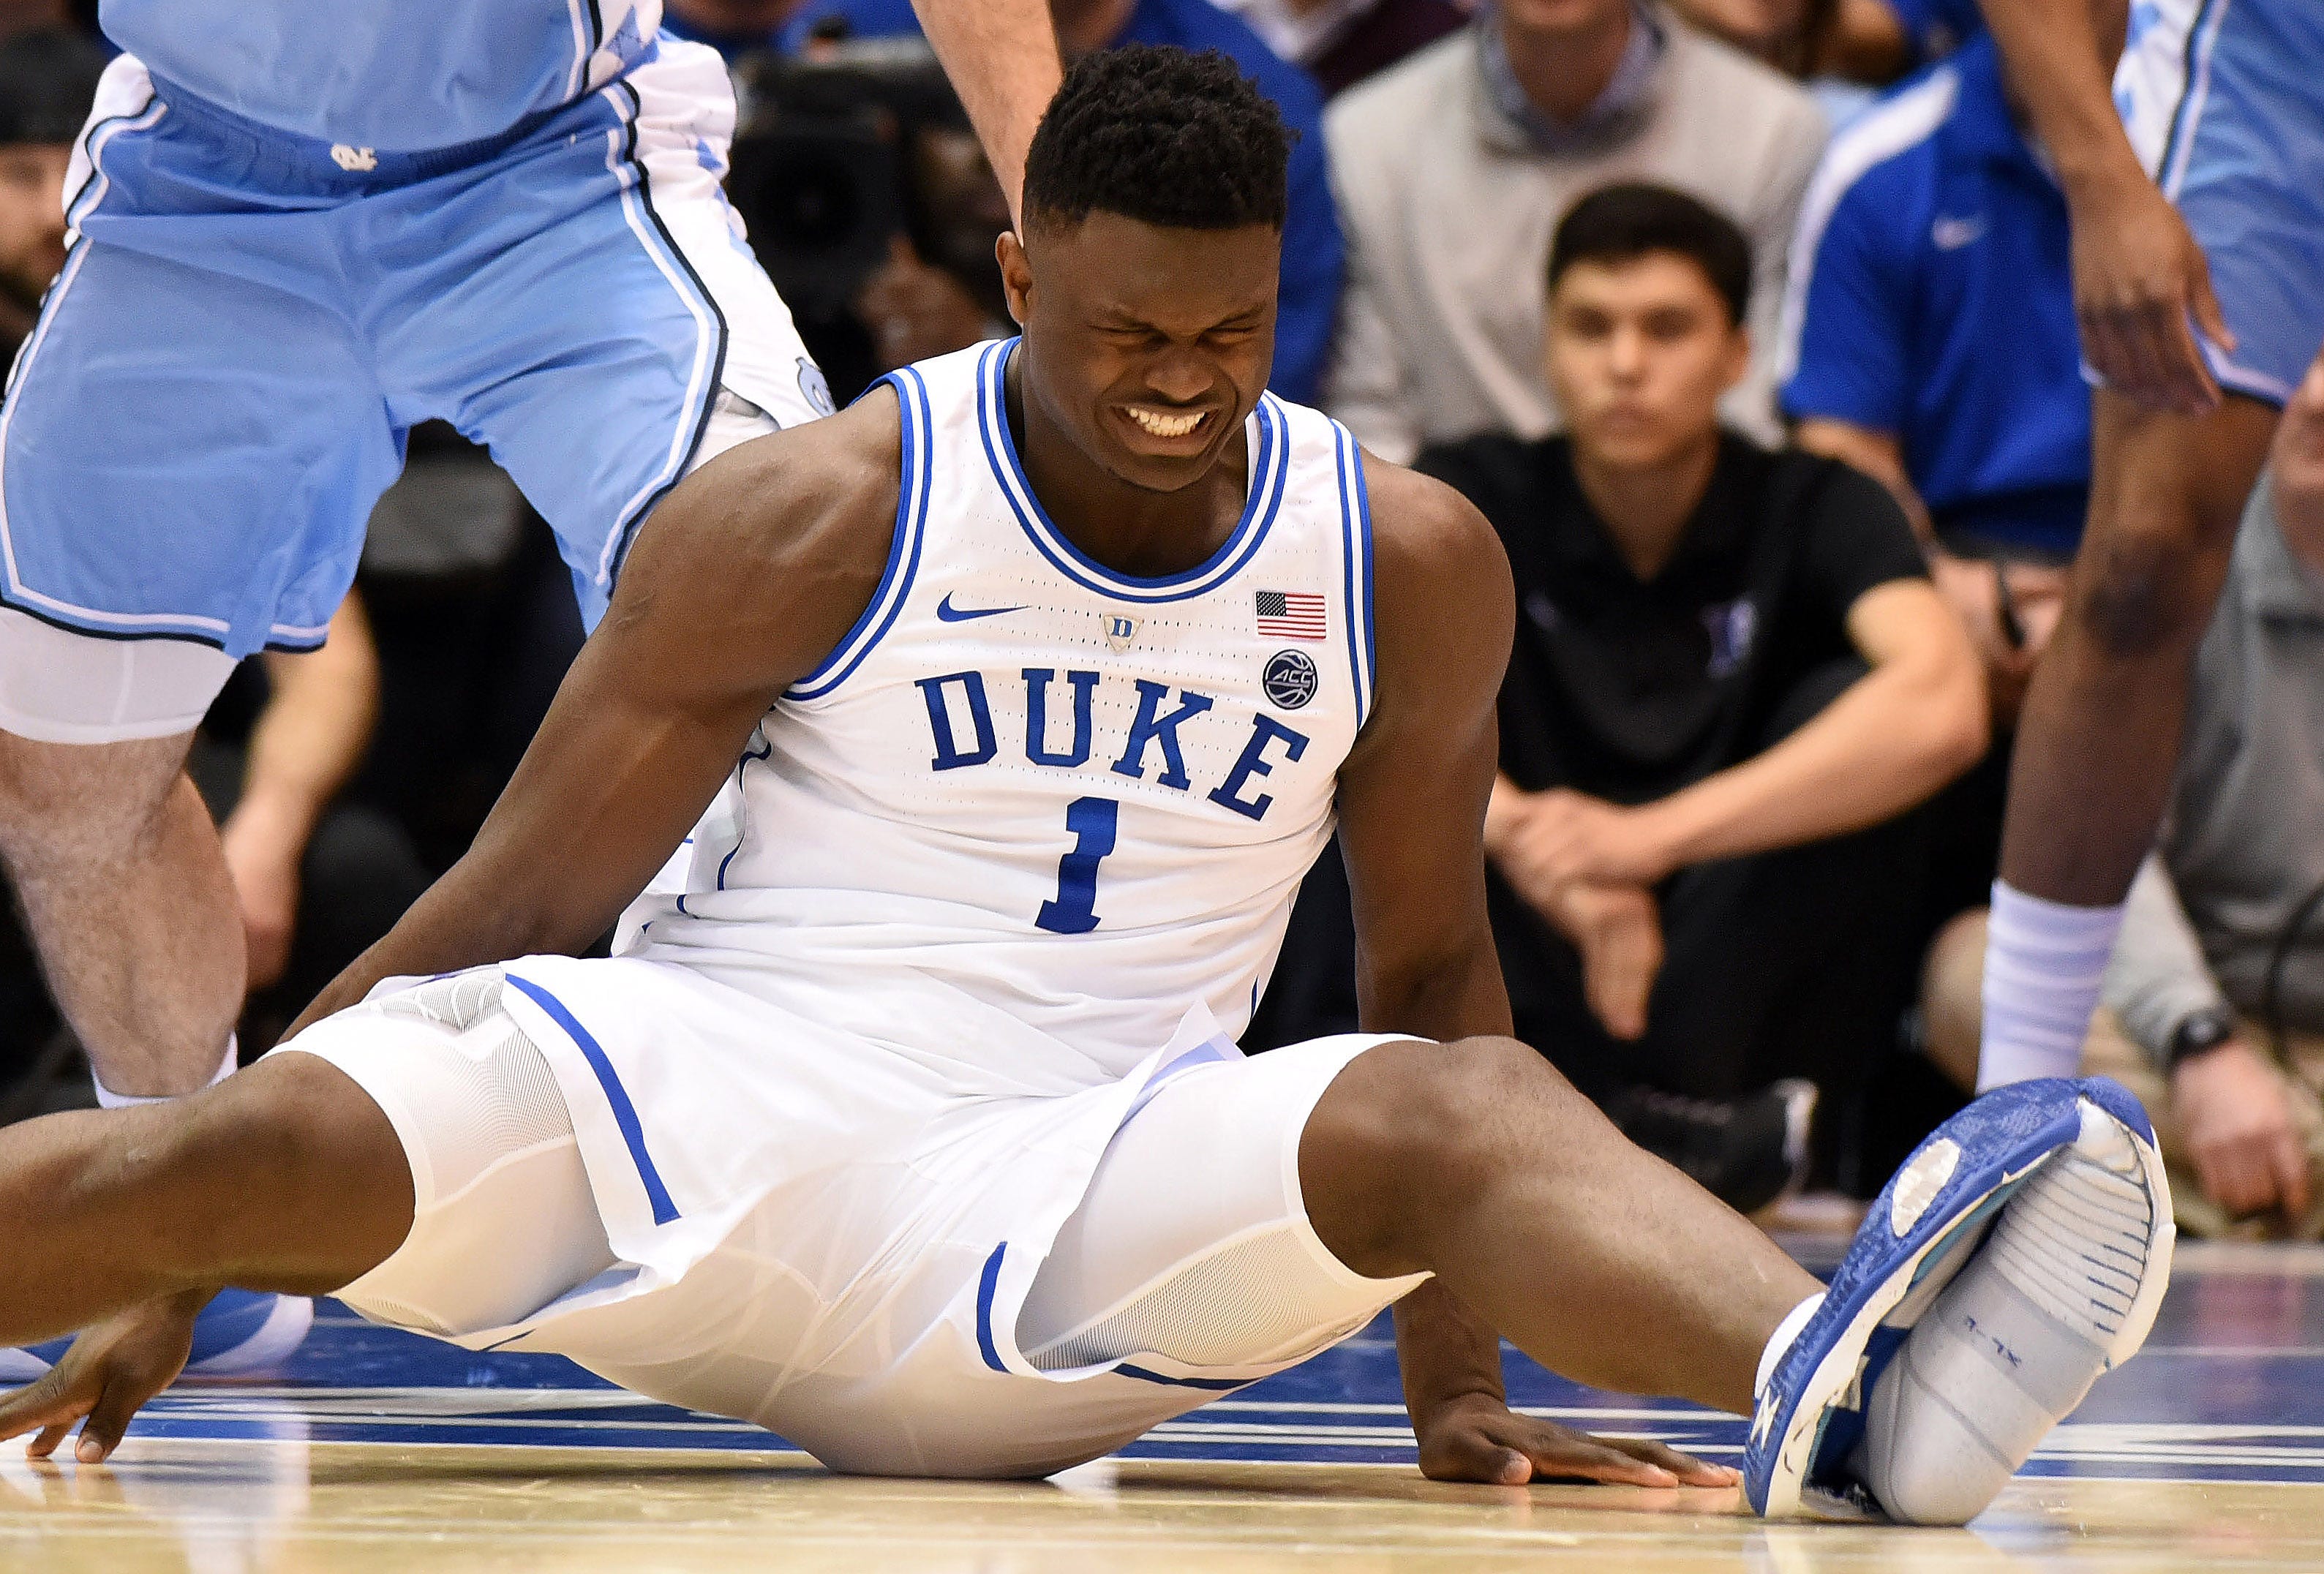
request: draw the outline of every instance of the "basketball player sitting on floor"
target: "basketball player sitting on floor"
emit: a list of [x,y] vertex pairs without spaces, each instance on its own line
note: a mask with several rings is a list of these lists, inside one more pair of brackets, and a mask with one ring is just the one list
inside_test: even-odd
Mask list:
[[[1010,306],[1025,334],[904,370],[839,417],[745,445],[678,488],[639,539],[604,619],[475,848],[309,1011],[309,1026],[260,1065],[166,1106],[55,1116],[0,1133],[0,1343],[88,1331],[47,1377],[0,1404],[0,1430],[101,1459],[183,1357],[192,1312],[221,1284],[339,1295],[367,1317],[475,1348],[558,1351],[643,1395],[765,1423],[841,1471],[1004,1477],[1056,1472],[1327,1347],[1392,1303],[1422,1468],[1442,1478],[1727,1485],[1735,1476],[1648,1442],[1590,1439],[1504,1405],[1497,1334],[1574,1379],[1755,1414],[1745,1485],[1765,1513],[1844,1502],[1925,1522],[1974,1514],[2103,1368],[2136,1349],[2167,1278],[2170,1213],[2144,1116],[2111,1083],[2031,1082],[1971,1107],[1893,1181],[1829,1293],[1738,1217],[1623,1137],[1509,1029],[1486,915],[1480,842],[1513,594],[1493,532],[1448,488],[1365,456],[1330,419],[1267,396],[1287,139],[1270,105],[1220,56],[1128,47],[1074,67],[1032,147],[1023,239],[1001,242]],[[1242,1059],[1231,1044],[1270,968],[1294,892],[1337,823],[1352,874],[1368,1031]],[[620,955],[574,961],[677,850],[693,826],[680,895],[643,899]]]

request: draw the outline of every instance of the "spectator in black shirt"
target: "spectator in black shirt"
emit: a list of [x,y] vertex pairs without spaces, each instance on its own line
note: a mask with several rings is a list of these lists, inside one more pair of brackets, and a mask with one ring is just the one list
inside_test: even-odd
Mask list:
[[1550,261],[1546,366],[1568,433],[1539,442],[1486,436],[1428,451],[1419,465],[1463,491],[1496,525],[1511,558],[1522,614],[1500,707],[1502,770],[1486,824],[1496,925],[1521,1037],[1536,1045],[1641,1141],[1667,1153],[1740,1205],[1766,1200],[1785,1178],[1767,1152],[1805,1100],[1758,1091],[1791,1077],[1851,1093],[1892,1038],[1916,978],[1919,849],[1907,814],[1982,755],[1987,726],[1981,670],[1959,622],[1930,584],[1909,524],[1881,485],[1836,462],[1794,451],[1771,453],[1718,426],[1716,402],[1746,372],[1750,251],[1739,229],[1693,199],[1660,187],[1624,184],[1585,198],[1559,226]]

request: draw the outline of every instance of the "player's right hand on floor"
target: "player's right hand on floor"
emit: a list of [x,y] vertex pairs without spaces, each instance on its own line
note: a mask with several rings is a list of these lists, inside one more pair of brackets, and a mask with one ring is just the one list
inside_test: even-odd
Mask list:
[[176,1378],[189,1358],[196,1317],[214,1292],[201,1291],[144,1303],[83,1331],[47,1375],[0,1400],[0,1441],[33,1431],[27,1457],[49,1459],[78,1422],[83,1423],[74,1458],[83,1463],[99,1463],[115,1451],[136,1410]]
[[1542,1418],[1521,1414],[1484,1395],[1471,1395],[1439,1407],[1416,1427],[1420,1468],[1430,1479],[1520,1486],[1532,1481],[1578,1479],[1653,1487],[1726,1487],[1738,1484],[1740,1474],[1727,1467],[1709,1464],[1651,1440],[1597,1437]]

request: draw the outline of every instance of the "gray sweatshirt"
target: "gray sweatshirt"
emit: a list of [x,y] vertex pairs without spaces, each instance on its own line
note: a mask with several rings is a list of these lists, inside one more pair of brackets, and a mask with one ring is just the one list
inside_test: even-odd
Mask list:
[[1645,14],[1662,40],[1630,82],[1619,77],[1608,97],[1626,99],[1553,142],[1510,115],[1487,81],[1484,18],[1337,98],[1325,115],[1329,161],[1348,246],[1348,274],[1323,403],[1380,457],[1406,464],[1422,446],[1491,430],[1536,440],[1558,426],[1543,368],[1546,261],[1553,228],[1575,200],[1609,181],[1651,179],[1687,191],[1735,218],[1752,242],[1756,272],[1749,322],[1755,336],[1754,369],[1722,411],[1730,423],[1766,441],[1781,440],[1773,404],[1772,366],[1786,253],[1802,199],[1827,138],[1822,111],[1797,84],[1651,8]]
[[[2275,524],[2272,484],[2264,478],[2245,512],[2218,610],[2197,654],[2181,763],[2160,845],[2135,883],[2104,991],[2133,1040],[2159,1061],[2173,1030],[2193,1009],[2223,1004],[2255,1017],[2261,1010],[2270,955],[2303,900],[2324,885],[2324,584],[2287,548]],[[2284,1026],[2324,1032],[2324,910],[2312,917],[2289,954],[2280,992]]]

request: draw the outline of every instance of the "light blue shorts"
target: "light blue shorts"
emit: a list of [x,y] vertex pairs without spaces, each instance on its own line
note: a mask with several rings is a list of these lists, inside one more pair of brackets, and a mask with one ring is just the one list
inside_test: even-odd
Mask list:
[[666,38],[626,78],[487,143],[417,155],[318,143],[257,126],[151,78],[127,56],[109,69],[69,180],[69,258],[14,369],[0,421],[0,602],[83,635],[200,641],[229,656],[317,645],[353,576],[372,505],[399,473],[409,428],[438,417],[488,447],[557,532],[589,625],[603,614],[623,550],[644,516],[704,452],[715,405],[748,401],[785,427],[829,412],[829,395],[719,189],[735,109],[715,52]]
[[2116,98],[2134,146],[2164,193],[2175,202],[2208,259],[2214,288],[2237,345],[2232,354],[2207,345],[2214,374],[2224,387],[2279,405],[2287,400],[2324,343],[2324,6],[2316,0],[2133,0],[2130,41],[2115,76]]

